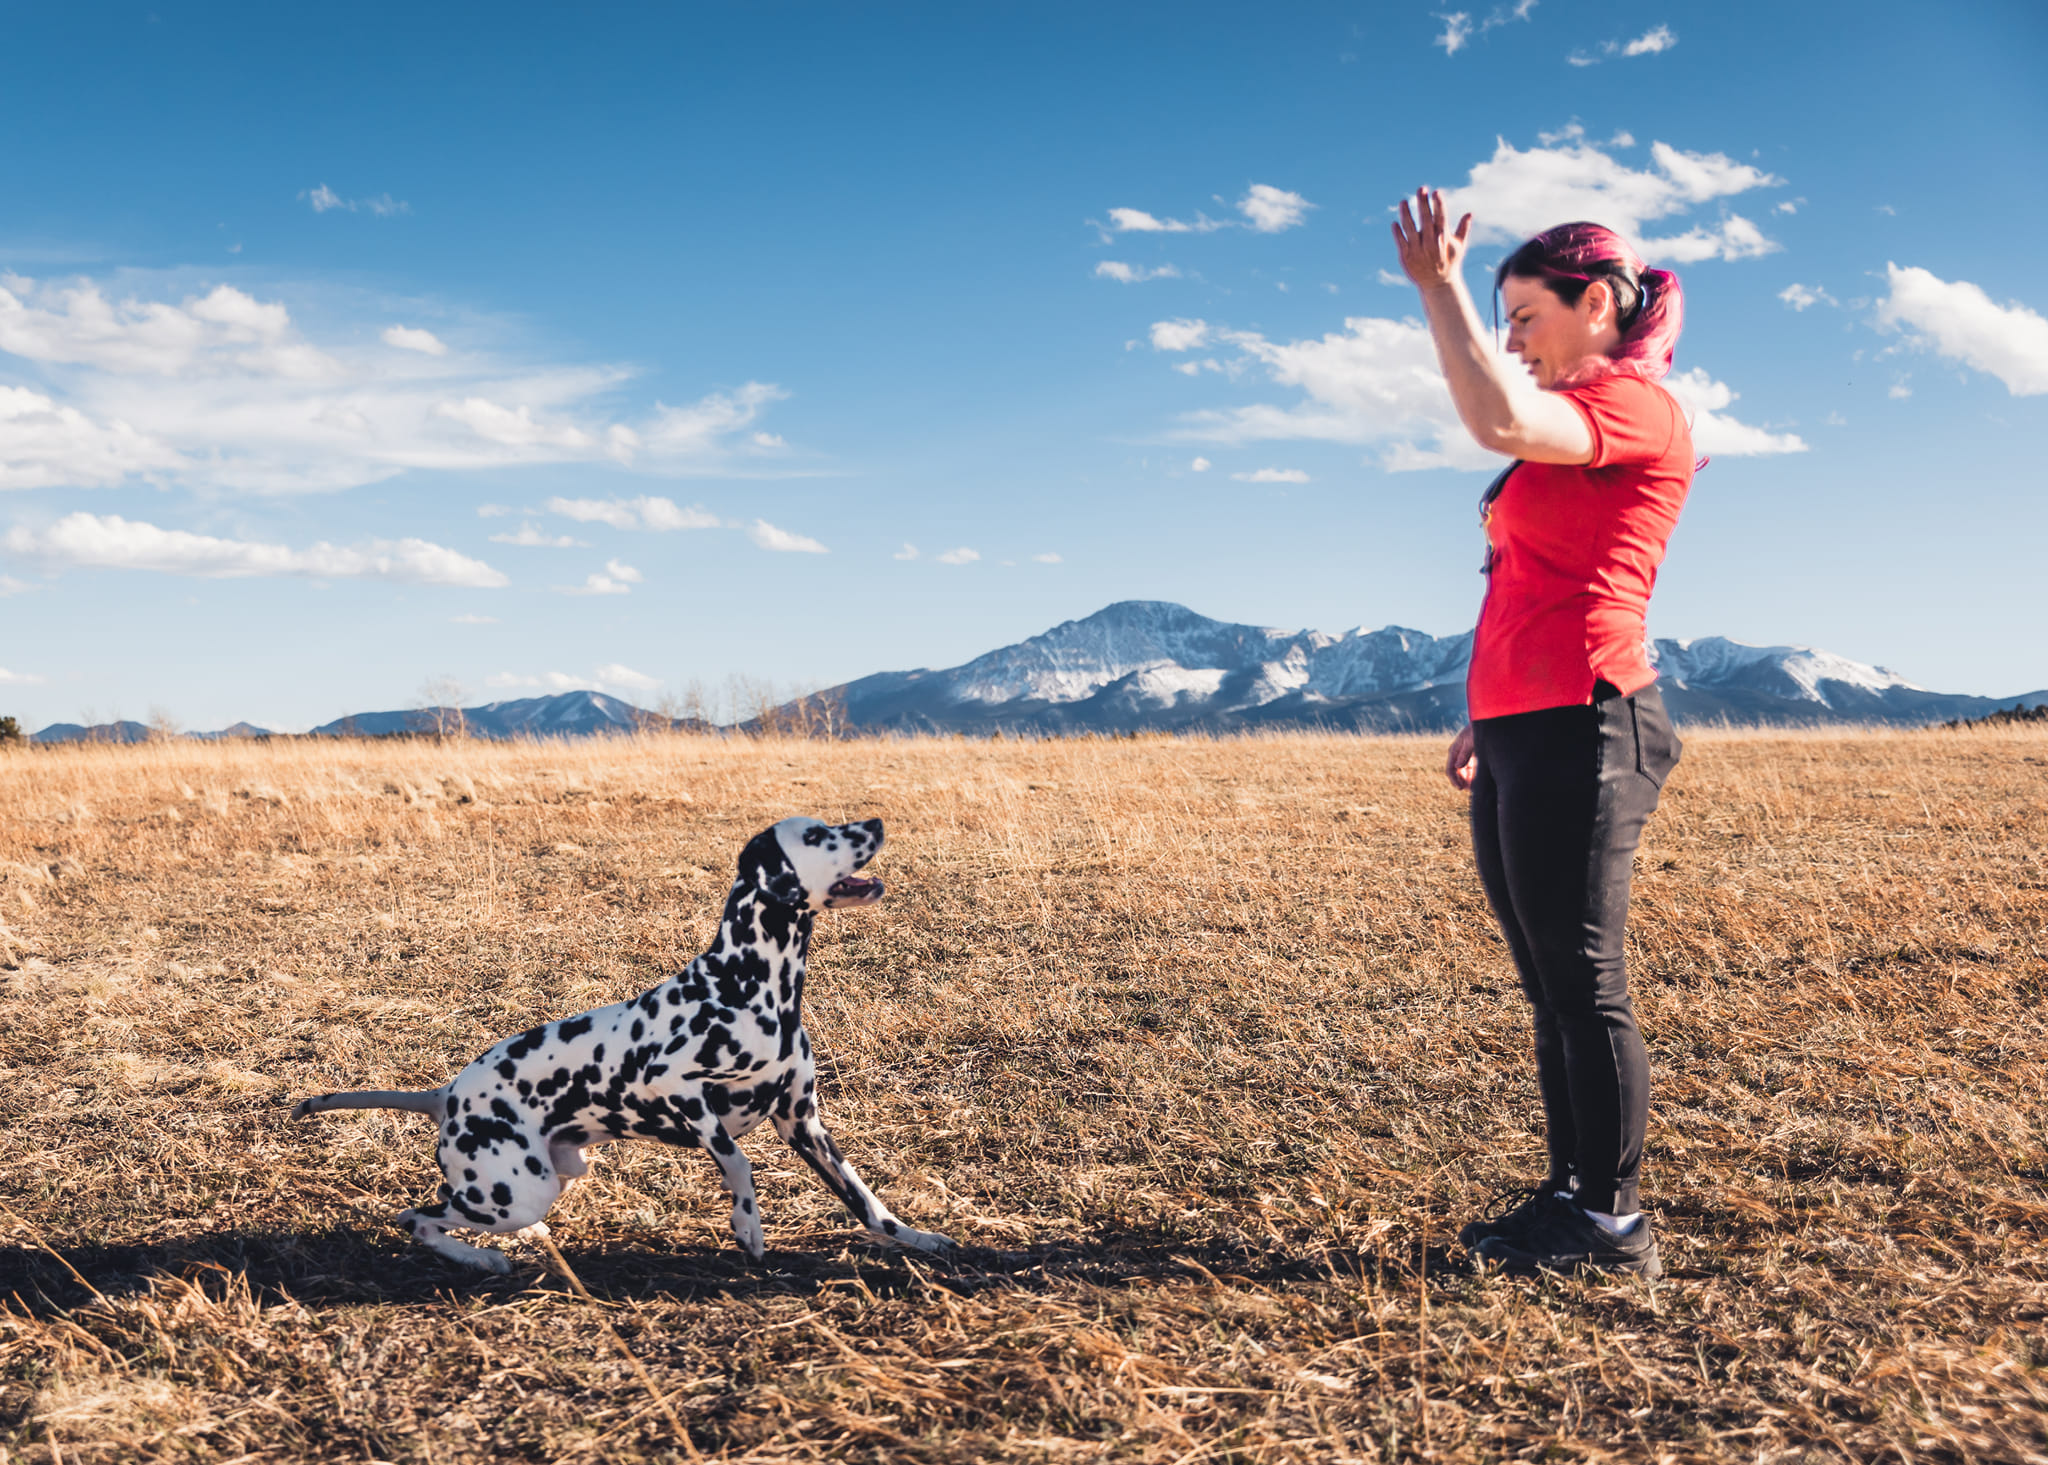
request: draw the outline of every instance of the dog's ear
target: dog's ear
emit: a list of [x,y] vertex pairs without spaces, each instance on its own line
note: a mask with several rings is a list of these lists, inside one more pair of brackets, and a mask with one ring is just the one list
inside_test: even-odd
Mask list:
[[807,904],[808,892],[783,849],[773,829],[756,836],[743,850],[738,873],[769,900],[788,907],[799,908]]

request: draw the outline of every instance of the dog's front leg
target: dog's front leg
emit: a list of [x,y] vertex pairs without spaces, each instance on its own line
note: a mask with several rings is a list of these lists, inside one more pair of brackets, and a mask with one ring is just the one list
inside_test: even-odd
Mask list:
[[694,1143],[708,1152],[720,1168],[725,1187],[733,1199],[732,1229],[737,1241],[753,1260],[760,1261],[765,1257],[765,1246],[750,1163],[723,1126],[719,1116],[713,1113],[700,1091],[691,1103],[686,1101],[682,1108],[687,1129]]
[[778,1133],[814,1171],[871,1236],[886,1243],[929,1252],[953,1250],[955,1243],[947,1236],[918,1230],[899,1221],[866,1185],[844,1157],[819,1118],[814,1106],[807,1101],[797,1106],[798,1114],[776,1116],[774,1120]]

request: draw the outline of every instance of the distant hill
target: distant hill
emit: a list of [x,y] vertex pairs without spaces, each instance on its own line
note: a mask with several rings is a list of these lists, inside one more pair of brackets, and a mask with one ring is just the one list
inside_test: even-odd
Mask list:
[[353,714],[312,729],[313,736],[374,736],[441,731],[459,725],[468,736],[492,740],[532,737],[582,736],[633,731],[648,725],[667,726],[670,720],[599,692],[580,690],[551,696],[499,701],[462,709],[432,708]]
[[[1471,632],[1441,638],[1399,627],[1331,633],[1219,622],[1171,602],[1125,601],[950,669],[888,672],[862,678],[818,695],[840,703],[849,730],[1049,734],[1167,730],[1229,731],[1261,727],[1313,725],[1364,731],[1453,730],[1466,719],[1464,681],[1472,646]],[[1887,671],[1807,647],[1758,647],[1711,637],[1654,643],[1662,692],[1677,721],[1781,725],[1876,723],[1911,726],[1984,714],[2004,705],[2048,703],[2048,690],[1997,699],[1927,691]]]
[[150,741],[152,730],[145,724],[124,720],[111,723],[88,726],[69,723],[52,724],[32,734],[29,740],[34,743],[49,744],[80,742],[109,743],[138,743]]
[[[1362,731],[1444,731],[1462,725],[1472,632],[1440,638],[1401,627],[1331,633],[1220,622],[1168,601],[1126,601],[952,668],[877,673],[787,705],[772,716],[783,726],[810,725],[856,733],[900,732],[1049,735],[1315,726]],[[1883,669],[1803,646],[1757,646],[1708,637],[1653,643],[1663,696],[1678,722],[1798,726],[1870,723],[1909,726],[1982,718],[2003,709],[2048,707],[2048,690],[1994,698],[1929,691]],[[571,692],[464,707],[355,713],[312,729],[315,736],[391,736],[461,729],[478,739],[573,737],[665,727],[710,730],[704,722],[669,719],[596,691]],[[126,721],[92,727],[56,723],[32,735],[35,743],[147,741],[149,728]],[[245,722],[195,738],[263,737],[272,735]]]

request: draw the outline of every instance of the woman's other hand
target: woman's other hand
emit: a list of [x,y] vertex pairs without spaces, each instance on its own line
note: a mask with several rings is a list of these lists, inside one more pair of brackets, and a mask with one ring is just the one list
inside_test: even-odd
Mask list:
[[1455,788],[1461,791],[1469,791],[1476,776],[1478,766],[1473,729],[1468,722],[1456,736],[1450,746],[1445,768],[1446,775]]
[[1441,191],[1417,189],[1412,214],[1409,201],[1403,198],[1392,230],[1402,266],[1409,278],[1423,290],[1445,286],[1462,280],[1462,266],[1473,217],[1468,213],[1460,220],[1454,232],[1447,232],[1443,200]]

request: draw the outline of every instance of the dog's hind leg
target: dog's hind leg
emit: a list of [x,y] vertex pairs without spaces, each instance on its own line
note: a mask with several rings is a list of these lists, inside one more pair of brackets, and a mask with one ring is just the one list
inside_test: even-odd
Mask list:
[[511,1236],[547,1234],[542,1222],[562,1190],[562,1181],[550,1164],[521,1156],[517,1164],[508,1163],[514,1156],[493,1150],[468,1157],[453,1149],[443,1148],[442,1164],[460,1166],[461,1184],[446,1178],[435,1203],[401,1213],[398,1219],[420,1243],[454,1262],[500,1274],[511,1271],[512,1262],[504,1253],[455,1240],[446,1234],[452,1226]]
[[864,1183],[823,1126],[812,1101],[800,1100],[793,1115],[776,1115],[774,1121],[779,1134],[811,1168],[873,1238],[888,1244],[929,1252],[952,1250],[956,1244],[943,1235],[918,1230],[898,1220]]
[[449,1190],[444,1186],[442,1199],[434,1203],[400,1212],[396,1219],[421,1245],[458,1264],[487,1272],[503,1274],[511,1270],[512,1262],[504,1253],[458,1241],[449,1235]]

